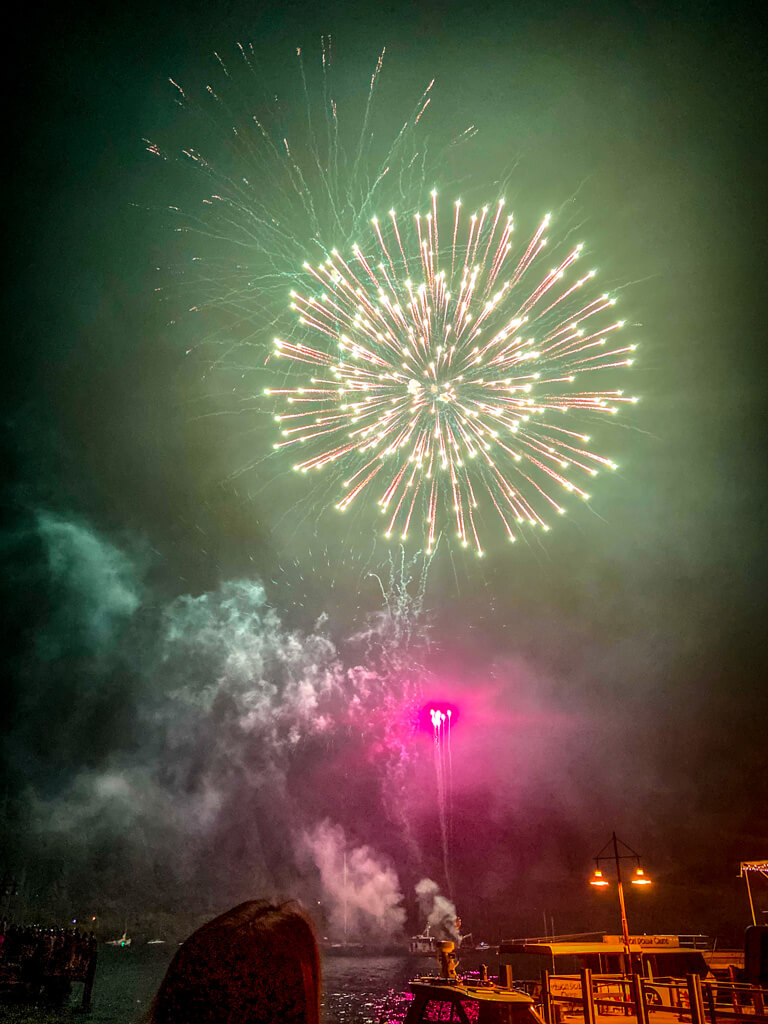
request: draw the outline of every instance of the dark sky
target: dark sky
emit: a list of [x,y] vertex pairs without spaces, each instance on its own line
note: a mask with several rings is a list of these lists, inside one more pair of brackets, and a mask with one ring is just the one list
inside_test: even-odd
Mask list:
[[[605,924],[580,887],[591,856],[615,827],[660,877],[654,903],[636,911],[643,927],[736,934],[747,921],[737,861],[768,856],[765,460],[765,27],[756,5],[655,4],[186,4],[183,11],[139,1],[116,10],[28,9],[10,42],[6,66],[6,209],[9,214],[3,417],[6,482],[3,504],[5,703],[3,869],[56,914],[90,901],[116,911],[166,900],[163,909],[214,908],[259,889],[334,899],[332,859],[345,844],[412,909],[414,882],[430,874],[488,926],[530,933],[546,908],[575,930]],[[212,52],[231,58],[237,41],[256,43],[264,79],[239,101],[260,111],[276,90],[295,124],[303,100],[293,51],[301,45],[313,76],[322,32],[334,35],[340,110],[354,121],[381,47],[388,48],[373,132],[392,133],[433,76],[437,84],[423,134],[434,152],[470,123],[479,129],[471,144],[434,165],[435,184],[479,200],[499,194],[530,225],[546,211],[586,242],[641,344],[630,386],[642,400],[600,437],[621,468],[544,538],[490,550],[482,563],[444,544],[431,565],[413,646],[405,650],[393,600],[379,616],[388,552],[364,514],[340,523],[323,488],[308,489],[267,454],[273,439],[254,407],[268,325],[252,323],[257,345],[226,361],[184,310],[196,285],[169,272],[193,250],[176,238],[167,206],[193,200],[201,186],[189,168],[150,157],[141,139],[216,149],[215,132],[179,110],[169,76],[197,94],[219,74]],[[454,876],[442,877],[429,742],[409,733],[405,712],[421,696],[450,698],[466,708],[455,734]],[[380,906],[371,919],[396,927]]]

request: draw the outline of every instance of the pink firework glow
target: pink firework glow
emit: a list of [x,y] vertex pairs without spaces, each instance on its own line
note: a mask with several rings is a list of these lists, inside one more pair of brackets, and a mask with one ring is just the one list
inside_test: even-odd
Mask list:
[[453,707],[448,705],[443,706],[431,705],[428,710],[433,734],[433,746],[439,819],[440,823],[444,873],[448,890],[452,893],[452,886],[450,864],[450,850],[452,838],[453,775],[451,737],[453,718]]
[[435,192],[428,214],[415,216],[412,230],[401,228],[393,210],[384,226],[373,217],[372,253],[353,245],[350,261],[335,250],[320,265],[303,265],[315,286],[314,294],[290,293],[302,329],[322,343],[275,339],[274,356],[321,370],[300,386],[266,390],[282,404],[276,416],[283,438],[273,448],[303,447],[308,453],[293,469],[303,473],[337,465],[343,494],[335,507],[343,512],[364,495],[374,495],[381,514],[386,517],[385,536],[407,537],[413,523],[424,521],[426,550],[431,552],[451,516],[459,542],[483,555],[478,526],[486,512],[500,519],[509,540],[515,541],[521,525],[548,528],[546,513],[564,514],[561,493],[590,498],[580,481],[617,467],[613,461],[588,449],[589,436],[571,427],[568,414],[616,414],[622,403],[637,401],[616,390],[579,390],[583,376],[630,365],[635,345],[613,341],[624,321],[609,319],[615,300],[606,294],[583,298],[596,272],[574,273],[583,249],[578,244],[546,272],[540,265],[550,218],[545,216],[527,244],[514,249],[512,215],[505,215],[503,199],[464,220],[457,200],[450,230],[440,227]]
[[434,731],[436,720],[439,715],[445,725],[450,721],[451,727],[455,725],[461,713],[459,707],[454,703],[440,699],[430,701],[423,705],[419,713],[419,728],[432,735]]

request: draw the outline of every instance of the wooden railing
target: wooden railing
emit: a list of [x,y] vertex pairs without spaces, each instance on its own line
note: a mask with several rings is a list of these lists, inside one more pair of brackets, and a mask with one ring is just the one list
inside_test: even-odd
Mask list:
[[662,1014],[693,1024],[709,1024],[737,1020],[745,1024],[768,1024],[768,990],[744,983],[703,980],[696,974],[686,975],[685,979],[651,979],[635,974],[629,976],[611,975],[594,975],[590,969],[583,969],[578,976],[556,976],[557,983],[571,983],[572,991],[578,990],[579,994],[567,995],[552,991],[552,978],[548,971],[542,971],[539,997],[542,1016],[546,1024],[560,1024],[564,1011],[583,1015],[584,1024],[597,1024],[597,1017],[612,1014],[634,1016],[639,1024],[650,1024],[650,1017],[657,1022]]

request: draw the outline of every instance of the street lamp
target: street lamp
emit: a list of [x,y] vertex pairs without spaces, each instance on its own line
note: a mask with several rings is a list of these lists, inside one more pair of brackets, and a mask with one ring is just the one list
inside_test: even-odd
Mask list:
[[[621,917],[622,935],[627,961],[627,969],[631,969],[630,948],[630,942],[625,903],[620,860],[633,860],[635,865],[634,872],[630,880],[633,885],[646,886],[651,884],[651,880],[646,876],[640,864],[640,856],[625,843],[617,839],[614,831],[611,838],[594,858],[595,864],[595,871],[589,883],[596,888],[607,888],[610,884],[604,876],[599,863],[606,861],[613,861],[615,865],[619,901]],[[619,845],[623,848],[626,852],[619,852]]]

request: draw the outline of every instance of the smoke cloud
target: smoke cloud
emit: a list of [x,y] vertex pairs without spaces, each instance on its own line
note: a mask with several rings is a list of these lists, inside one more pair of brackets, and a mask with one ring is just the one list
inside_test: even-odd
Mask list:
[[432,935],[441,940],[452,940],[458,944],[459,938],[459,931],[456,907],[448,898],[441,894],[439,885],[429,878],[424,878],[417,883],[415,890],[421,915],[426,922]]
[[[419,612],[424,578],[414,574],[415,611],[402,565],[381,581],[384,609],[357,625],[355,637],[333,636],[324,621],[305,629],[291,628],[257,579],[228,579],[201,593],[164,597],[149,582],[152,564],[145,548],[123,538],[118,544],[81,521],[43,510],[22,518],[3,537],[6,570],[2,577],[8,674],[4,691],[0,771],[5,813],[0,823],[4,873],[21,882],[18,909],[43,918],[112,913],[116,918],[152,912],[209,914],[252,896],[299,897],[318,912],[318,924],[331,941],[396,942],[428,923],[433,934],[456,941],[457,906],[468,930],[485,939],[541,932],[542,913],[556,912],[559,932],[616,926],[609,909],[594,908],[582,892],[584,867],[613,829],[648,856],[648,868],[676,894],[677,917],[662,919],[650,900],[632,910],[636,929],[698,931],[707,926],[703,912],[728,920],[727,899],[708,889],[688,897],[680,852],[663,848],[665,834],[709,856],[714,840],[694,823],[679,825],[680,800],[694,802],[700,780],[678,770],[688,756],[720,785],[720,834],[729,834],[723,793],[738,795],[741,777],[728,759],[693,759],[697,747],[686,735],[689,705],[677,716],[679,744],[664,743],[656,704],[647,700],[649,688],[624,691],[621,705],[594,682],[601,662],[584,647],[569,646],[566,667],[546,663],[546,643],[522,653],[464,652],[450,640],[443,651],[421,647]],[[433,698],[449,700],[462,712],[453,736],[451,859],[457,904],[446,896],[432,732],[418,730],[419,713]],[[677,714],[665,689],[665,723]]]
[[[315,906],[319,896],[333,937],[348,935],[384,943],[402,932],[405,914],[393,853],[371,842],[387,821],[408,755],[410,685],[379,664],[345,665],[332,638],[320,628],[307,633],[286,627],[258,581],[230,579],[211,592],[152,602],[141,577],[141,565],[85,525],[40,512],[28,529],[39,546],[39,576],[50,596],[51,611],[34,631],[35,645],[50,660],[68,658],[67,702],[46,743],[28,734],[22,715],[4,750],[7,761],[35,754],[37,768],[21,782],[26,844],[8,837],[19,863],[35,865],[36,887],[65,894],[70,902],[86,898],[106,906],[162,904],[173,909],[192,901],[211,908],[255,894],[302,897]],[[30,720],[43,719],[43,709],[35,704],[44,687],[29,658],[20,673],[17,697]],[[93,716],[112,687],[113,711],[99,755],[91,748]],[[347,838],[344,821],[355,826],[356,843]],[[48,687],[58,678],[55,670],[45,673]],[[386,641],[378,623],[375,628],[380,646]]]
[[350,844],[343,828],[326,820],[305,834],[305,842],[320,873],[320,879],[330,933],[335,940],[385,942],[399,936],[405,923],[405,911],[402,905],[403,899],[394,867],[368,845],[356,847]]
[[46,511],[39,511],[36,516],[37,532],[44,546],[51,588],[59,593],[61,599],[53,608],[47,629],[38,632],[38,653],[49,659],[59,656],[77,640],[86,643],[91,650],[102,650],[113,640],[115,631],[123,621],[133,615],[141,601],[136,576],[136,568],[123,552],[97,535],[84,524],[71,521]]

